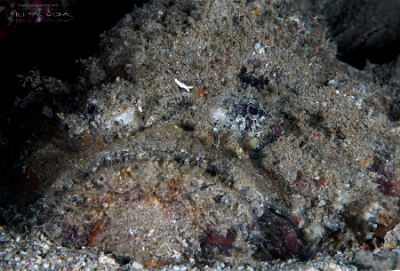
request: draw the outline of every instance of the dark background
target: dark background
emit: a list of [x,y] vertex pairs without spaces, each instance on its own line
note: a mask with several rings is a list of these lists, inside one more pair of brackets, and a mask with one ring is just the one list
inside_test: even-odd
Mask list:
[[[0,131],[0,205],[14,200],[14,195],[21,185],[21,180],[26,177],[22,169],[23,155],[29,148],[30,141],[40,140],[44,141],[49,138],[59,125],[55,119],[49,119],[40,112],[43,104],[35,103],[25,108],[12,108],[16,97],[23,98],[33,90],[29,87],[23,88],[17,78],[17,74],[26,75],[33,69],[38,69],[41,75],[56,78],[74,85],[80,70],[80,65],[78,59],[85,59],[98,53],[98,46],[100,39],[100,34],[114,26],[126,14],[131,12],[135,6],[140,7],[149,0],[116,0],[112,1],[100,0],[77,0],[66,10],[62,10],[73,16],[72,20],[34,23],[8,23],[7,18],[7,12],[0,12]],[[0,1],[0,6],[10,6],[10,1]]]
[[[24,25],[16,23],[6,26],[9,35],[0,39],[1,64],[0,69],[0,87],[1,93],[0,106],[3,113],[12,106],[15,96],[24,97],[26,90],[19,88],[16,78],[17,73],[24,75],[34,68],[39,69],[42,75],[50,76],[62,80],[74,82],[78,74],[79,66],[75,60],[80,58],[84,59],[96,53],[100,34],[114,26],[125,14],[131,12],[134,6],[142,7],[149,0],[116,0],[112,1],[98,0],[81,0],[72,5],[67,12],[74,16],[72,20],[65,22],[48,22]],[[7,24],[3,15],[1,25]]]

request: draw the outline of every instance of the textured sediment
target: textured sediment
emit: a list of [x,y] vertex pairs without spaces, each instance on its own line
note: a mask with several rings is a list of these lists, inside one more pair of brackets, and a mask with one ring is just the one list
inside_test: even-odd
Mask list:
[[[0,266],[15,268],[40,269],[50,265],[56,268],[136,268],[186,270],[220,269],[239,270],[267,269],[272,270],[356,270],[360,267],[373,270],[398,268],[398,204],[400,193],[397,168],[399,163],[399,112],[394,93],[399,71],[395,63],[389,82],[383,81],[374,70],[358,71],[337,60],[335,45],[328,42],[324,21],[320,18],[301,14],[294,4],[282,1],[155,1],[127,15],[112,29],[102,35],[101,54],[82,61],[82,74],[74,86],[40,75],[37,70],[23,80],[35,94],[21,99],[16,105],[16,111],[38,101],[53,99],[42,108],[43,116],[54,130],[48,138],[39,137],[30,145],[23,157],[24,173],[17,195],[20,203],[29,202],[24,208],[16,204],[1,210],[8,227],[2,228],[0,244],[3,248]],[[41,248],[37,261],[24,258],[23,246]]]

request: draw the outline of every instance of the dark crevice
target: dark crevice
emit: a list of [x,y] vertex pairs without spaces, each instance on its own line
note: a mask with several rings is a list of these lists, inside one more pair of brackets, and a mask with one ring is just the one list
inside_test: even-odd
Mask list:
[[325,2],[317,0],[311,0],[312,6],[317,9],[322,5],[322,10],[319,11],[325,16],[328,24],[329,31],[333,39],[337,44],[337,55],[338,59],[351,65],[359,69],[364,69],[369,62],[375,64],[381,64],[393,61],[400,53],[400,8],[398,1],[386,0],[380,1],[376,0],[370,1],[348,0],[329,1]]

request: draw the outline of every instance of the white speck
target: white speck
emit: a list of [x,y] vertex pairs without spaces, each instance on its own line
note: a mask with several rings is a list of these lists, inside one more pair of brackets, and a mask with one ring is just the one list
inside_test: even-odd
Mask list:
[[106,264],[110,264],[115,265],[116,263],[114,259],[109,257],[105,255],[101,255],[98,259],[98,263],[103,265]]
[[325,200],[321,200],[318,204],[318,207],[322,207],[326,205],[326,201]]
[[289,19],[295,22],[300,24],[301,23],[300,19],[296,16],[290,16]]
[[175,82],[179,85],[178,86],[185,89],[186,89],[189,93],[191,88],[192,90],[193,86],[188,86],[181,82],[175,78]]
[[264,54],[265,52],[264,48],[262,47],[260,43],[255,43],[254,47],[257,53],[260,54]]
[[337,80],[332,79],[328,81],[328,85],[335,85],[337,82]]
[[143,265],[135,261],[135,262],[132,263],[131,267],[135,269],[143,269]]
[[145,127],[149,127],[152,126],[155,121],[155,120],[154,116],[150,116],[149,118],[145,123]]
[[362,104],[363,100],[361,98],[359,99],[358,100],[356,103],[358,109],[361,109],[362,108]]
[[126,124],[133,122],[134,118],[134,110],[132,109],[130,109],[120,114],[115,117],[115,120]]

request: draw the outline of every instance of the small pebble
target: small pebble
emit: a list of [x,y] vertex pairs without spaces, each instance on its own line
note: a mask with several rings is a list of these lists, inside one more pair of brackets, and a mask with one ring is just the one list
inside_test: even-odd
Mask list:
[[46,269],[47,269],[51,266],[50,265],[47,261],[43,261],[42,263],[42,267]]
[[137,269],[143,269],[143,265],[135,261],[135,263],[134,261],[131,265],[132,268]]

